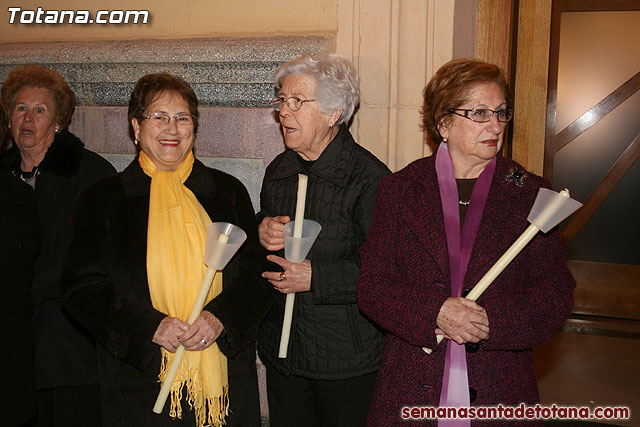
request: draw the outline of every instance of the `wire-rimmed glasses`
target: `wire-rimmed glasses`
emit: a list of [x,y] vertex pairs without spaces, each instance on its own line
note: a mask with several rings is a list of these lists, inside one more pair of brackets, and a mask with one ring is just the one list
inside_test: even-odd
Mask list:
[[270,105],[277,111],[279,111],[284,103],[286,103],[289,109],[293,111],[297,111],[301,108],[304,103],[309,102],[314,102],[316,99],[301,99],[296,96],[284,97],[286,96],[279,96],[270,101]]
[[[457,108],[448,110],[449,113],[458,115],[479,123],[489,122],[493,117],[496,114],[498,121],[505,123],[511,120],[513,116],[513,110],[509,108],[494,110],[486,108],[465,109]],[[458,111],[462,111],[464,113],[458,113]]]
[[196,118],[194,115],[187,113],[179,113],[172,117],[167,114],[163,113],[153,113],[148,116],[143,116],[143,118],[149,120],[154,124],[158,126],[167,126],[170,122],[173,117],[178,125],[187,126],[192,126],[195,124]]

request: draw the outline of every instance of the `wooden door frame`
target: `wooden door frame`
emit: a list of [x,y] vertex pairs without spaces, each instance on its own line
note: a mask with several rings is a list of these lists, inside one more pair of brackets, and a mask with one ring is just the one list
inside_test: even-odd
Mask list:
[[[574,315],[565,324],[565,330],[587,333],[640,338],[640,318],[638,314],[640,301],[640,266],[569,260],[568,265],[574,276],[578,285],[574,293]],[[557,90],[561,13],[566,12],[598,12],[640,10],[640,1],[592,0],[553,0],[550,25],[549,60],[547,91],[543,176],[552,182],[554,155],[563,147],[592,126],[640,89],[640,72],[635,75],[565,128],[556,133]],[[573,216],[562,230],[563,240],[566,246],[570,243],[640,156],[640,135],[638,133],[585,202],[584,207]]]

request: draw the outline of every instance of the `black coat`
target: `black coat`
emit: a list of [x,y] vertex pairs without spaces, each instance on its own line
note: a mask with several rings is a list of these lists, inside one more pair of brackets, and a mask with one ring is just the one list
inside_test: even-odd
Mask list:
[[[35,321],[36,379],[38,389],[54,387],[97,384],[97,376],[94,344],[61,310],[59,297],[61,272],[69,239],[69,225],[74,204],[81,191],[90,184],[103,177],[113,174],[115,170],[108,161],[98,155],[83,148],[82,142],[70,132],[63,130],[55,138],[39,166],[35,188],[35,192],[42,236],[42,249],[36,263],[32,291]],[[18,149],[14,146],[0,156],[0,170],[13,172],[19,171],[21,159]]]
[[0,426],[18,425],[35,416],[34,335],[32,323],[32,305],[30,291],[34,269],[34,264],[40,248],[39,228],[35,198],[31,188],[13,176],[0,172],[0,328],[2,332],[4,349],[0,355]]
[[[133,425],[137,426],[194,425],[194,416],[183,401],[183,423],[177,423],[168,416],[168,403],[162,415],[153,414],[152,408],[160,388],[157,376],[160,370],[161,349],[151,339],[165,314],[153,309],[148,289],[146,259],[147,231],[149,207],[150,178],[144,174],[136,158],[123,172],[99,182],[87,189],[80,198],[74,215],[70,256],[65,270],[64,305],[93,335],[97,342],[103,421],[105,426]],[[223,291],[204,307],[222,321],[225,330],[217,342],[221,350],[228,358],[229,376],[230,416],[228,426],[259,426],[260,422],[255,350],[255,340],[259,324],[270,306],[270,287],[259,275],[264,270],[266,252],[259,245],[255,217],[249,196],[244,186],[232,176],[206,167],[196,160],[191,174],[185,184],[195,195],[213,221],[225,221],[240,226],[247,234],[247,241],[223,271]]]
[[[384,336],[358,309],[356,298],[356,282],[359,272],[358,251],[366,239],[374,207],[378,180],[391,172],[382,162],[354,141],[344,124],[338,134],[306,173],[295,152],[288,150],[277,156],[267,168],[261,191],[261,211],[258,216],[259,223],[264,217],[285,215],[295,218],[298,172],[309,175],[304,218],[316,221],[323,227],[307,258],[311,261],[312,271],[311,291],[296,294],[292,326],[287,359],[278,359],[278,351],[286,296],[276,291],[274,305],[262,326],[258,343],[260,357],[284,375],[297,375],[315,379],[336,380],[350,378],[374,372],[378,369]],[[282,250],[278,255],[285,256]]]

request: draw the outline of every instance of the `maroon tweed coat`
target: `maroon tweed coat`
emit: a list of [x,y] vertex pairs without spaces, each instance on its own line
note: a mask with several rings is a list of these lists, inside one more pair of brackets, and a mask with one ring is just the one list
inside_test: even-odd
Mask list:
[[[362,262],[358,284],[358,299],[361,310],[388,332],[373,401],[369,413],[368,426],[419,425],[435,425],[435,421],[405,422],[400,417],[402,406],[437,406],[439,402],[446,349],[445,345],[436,346],[434,331],[439,308],[450,295],[449,265],[444,223],[436,174],[435,155],[417,161],[380,181],[373,220],[367,241],[360,252]],[[539,400],[531,348],[548,340],[559,328],[572,307],[572,293],[575,283],[567,268],[558,231],[546,235],[539,233],[502,273],[477,302],[486,309],[490,325],[490,336],[475,353],[467,353],[469,384],[478,394],[471,406],[534,404]],[[462,289],[471,288],[529,225],[526,219],[540,187],[549,185],[542,178],[529,174],[522,188],[504,179],[510,168],[524,169],[513,161],[499,157],[494,177]],[[430,356],[424,353],[421,346],[436,349]],[[496,420],[483,425],[497,425]]]

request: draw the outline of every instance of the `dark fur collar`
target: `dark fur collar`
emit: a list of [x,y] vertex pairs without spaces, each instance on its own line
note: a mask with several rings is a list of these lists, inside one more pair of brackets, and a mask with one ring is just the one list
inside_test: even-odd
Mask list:
[[[41,170],[54,173],[63,176],[72,176],[77,172],[80,162],[84,145],[79,138],[67,130],[64,130],[56,135],[43,160],[39,166]],[[21,159],[18,148],[14,145],[0,156],[0,169],[10,171],[19,171]]]

